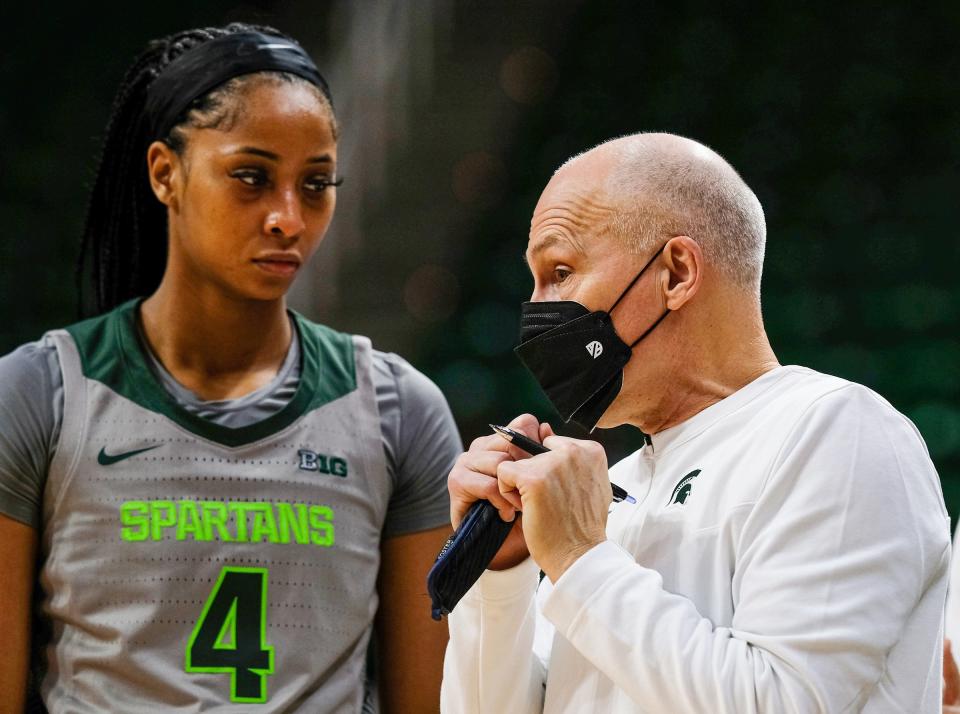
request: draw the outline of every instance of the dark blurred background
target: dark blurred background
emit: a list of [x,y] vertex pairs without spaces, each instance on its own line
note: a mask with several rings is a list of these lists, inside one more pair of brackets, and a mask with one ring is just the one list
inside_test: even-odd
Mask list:
[[[40,4],[20,4],[8,22],[0,62],[0,215],[0,354],[76,317],[73,269],[87,192],[113,92],[130,60],[149,39],[192,26],[240,20],[269,23],[295,36],[313,53],[331,85],[341,124],[340,165],[345,179],[332,229],[309,274],[301,277],[291,301],[308,316],[341,329],[368,334],[379,348],[400,352],[444,389],[467,441],[524,410],[556,422],[557,417],[513,355],[520,305],[533,285],[521,258],[532,208],[551,173],[566,158],[610,137],[642,130],[665,130],[699,139],[726,157],[756,191],[767,213],[768,241],[763,296],[766,323],[780,362],[802,364],[869,385],[917,424],[940,472],[950,514],[960,511],[960,294],[956,282],[960,245],[957,229],[960,152],[960,43],[960,2],[910,6],[890,1],[827,3],[666,3],[557,0],[526,2],[304,0],[254,2],[168,0],[162,3],[97,8],[87,3],[45,12]],[[639,445],[639,432],[625,427],[600,435],[614,461]]]

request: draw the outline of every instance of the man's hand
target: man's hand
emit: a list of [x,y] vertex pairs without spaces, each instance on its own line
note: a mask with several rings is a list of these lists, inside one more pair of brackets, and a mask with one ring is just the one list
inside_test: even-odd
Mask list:
[[[530,458],[525,452],[512,446],[500,436],[492,434],[474,440],[467,451],[459,457],[448,478],[451,506],[451,522],[454,528],[458,527],[469,508],[478,500],[485,499],[498,509],[503,520],[516,523],[504,544],[489,565],[489,569],[500,570],[515,566],[530,555],[524,540],[521,518],[517,516],[515,503],[502,495],[498,487],[497,470],[501,463]],[[535,417],[525,413],[510,422],[509,427],[523,433],[537,442],[541,441],[541,426]]]
[[543,425],[546,436],[542,442],[552,452],[519,461],[501,460],[497,468],[500,493],[523,512],[523,533],[530,553],[552,582],[556,581],[570,565],[594,546],[606,540],[605,530],[611,495],[606,455],[601,445],[595,442],[552,435],[548,425]]

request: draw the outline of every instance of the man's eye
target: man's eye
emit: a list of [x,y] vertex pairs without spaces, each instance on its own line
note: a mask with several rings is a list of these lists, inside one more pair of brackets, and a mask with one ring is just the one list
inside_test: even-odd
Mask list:
[[231,173],[231,177],[239,180],[248,186],[257,187],[264,186],[267,182],[267,178],[266,173],[260,170],[250,169],[241,169]]
[[561,268],[555,268],[553,272],[554,274],[554,279],[555,283],[559,284],[565,282],[569,277],[571,275],[571,271]]

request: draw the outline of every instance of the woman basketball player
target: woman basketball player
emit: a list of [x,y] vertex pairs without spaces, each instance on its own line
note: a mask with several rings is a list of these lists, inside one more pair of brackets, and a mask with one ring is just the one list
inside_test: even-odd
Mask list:
[[8,644],[0,665],[3,705],[19,712],[33,681],[50,712],[263,711],[287,712],[430,711],[437,708],[445,631],[430,620],[424,576],[449,529],[445,477],[462,447],[448,408],[436,387],[399,357],[373,350],[368,340],[314,324],[286,308],[285,293],[323,238],[333,215],[336,197],[337,126],[327,85],[301,47],[273,29],[238,24],[183,32],[151,43],[130,68],[116,97],[85,226],[81,272],[91,277],[86,303],[94,317],[23,346],[0,360],[0,557],[6,568],[0,595],[0,627]]

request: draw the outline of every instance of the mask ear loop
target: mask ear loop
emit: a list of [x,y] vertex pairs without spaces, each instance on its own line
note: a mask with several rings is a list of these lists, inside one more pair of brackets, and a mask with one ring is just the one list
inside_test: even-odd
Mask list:
[[613,311],[625,296],[642,276],[644,273],[665,248],[666,243],[664,243],[653,255],[623,291],[611,307],[607,312],[608,315],[611,315]]
[[[653,255],[625,289],[621,294],[607,313],[608,319],[612,312],[638,280],[665,248],[665,242]],[[660,324],[671,311],[668,308],[663,314],[634,341],[629,346],[631,350],[656,327]]]
[[657,320],[634,341],[629,346],[631,350],[655,328],[660,324],[671,311],[670,309],[667,309]]

